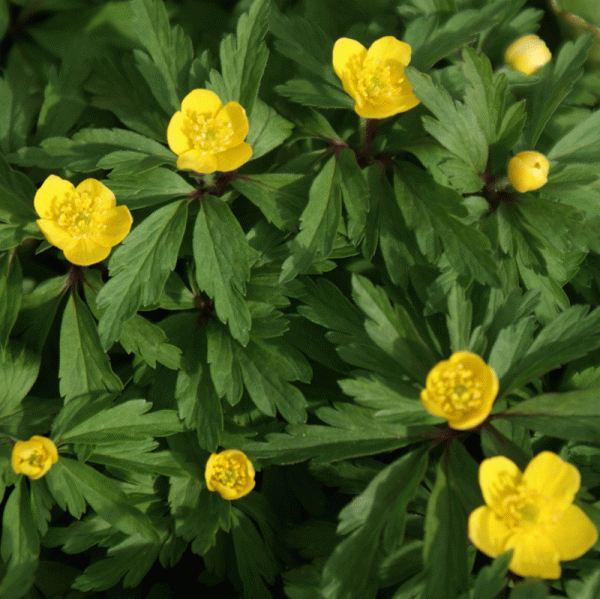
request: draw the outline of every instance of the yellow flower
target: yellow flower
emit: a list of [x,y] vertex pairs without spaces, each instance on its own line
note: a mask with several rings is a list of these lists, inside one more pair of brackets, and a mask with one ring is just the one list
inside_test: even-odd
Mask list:
[[205,478],[207,486],[210,491],[217,491],[223,499],[230,500],[237,499],[246,495],[255,487],[254,477],[255,473],[252,463],[242,451],[236,450],[225,450],[220,453],[211,455],[206,463]]
[[244,108],[238,102],[232,101],[224,105],[214,92],[204,89],[195,89],[184,98],[181,105],[181,111],[177,111],[170,120],[167,131],[167,139],[170,149],[178,155],[177,164],[178,169],[188,169],[200,173],[226,172],[237,169],[249,160],[252,154],[252,147],[244,141],[249,131],[249,125]]
[[476,547],[490,557],[496,557],[513,548],[513,553],[509,568],[519,576],[531,576],[555,580],[561,576],[560,561],[576,559],[590,549],[599,537],[595,526],[583,511],[572,503],[580,484],[580,473],[574,466],[564,461],[552,452],[544,451],[532,459],[522,474],[512,461],[500,455],[483,461],[479,469],[479,481],[486,505],[478,507],[470,515],[468,525],[469,537]]
[[381,119],[406,111],[420,103],[415,96],[411,85],[405,76],[404,67],[409,64],[411,56],[411,46],[391,36],[387,36],[377,40],[367,49],[357,41],[346,38],[337,39],[333,49],[333,67],[337,76],[341,79],[344,89],[355,102],[355,111],[360,117]]
[[482,423],[489,414],[499,389],[498,379],[493,369],[489,366],[476,354],[466,351],[460,351],[452,354],[448,360],[441,361],[428,373],[426,381],[426,388],[421,391],[420,398],[426,410],[433,415],[446,418],[451,428],[462,430],[472,428]]
[[27,441],[20,440],[16,442],[13,448],[11,459],[11,465],[15,473],[20,474],[24,474],[35,480],[40,478],[47,473],[51,466],[58,461],[58,452],[55,444],[48,438],[36,435],[34,435]]
[[99,262],[108,256],[112,247],[120,243],[130,231],[132,218],[127,206],[117,206],[114,194],[100,182],[91,178],[84,180],[75,188],[72,183],[51,174],[44,182],[35,195],[34,206],[40,218],[36,222],[49,243],[64,251],[65,258],[75,265],[86,266]]
[[522,193],[538,189],[545,185],[547,181],[549,169],[549,163],[547,159],[543,154],[533,151],[523,151],[512,157],[509,162],[507,169],[507,175],[510,183],[516,190]]
[[533,34],[529,34],[519,38],[512,43],[506,50],[504,55],[505,61],[510,67],[527,75],[531,75],[536,73],[538,69],[548,63],[553,56],[542,39]]

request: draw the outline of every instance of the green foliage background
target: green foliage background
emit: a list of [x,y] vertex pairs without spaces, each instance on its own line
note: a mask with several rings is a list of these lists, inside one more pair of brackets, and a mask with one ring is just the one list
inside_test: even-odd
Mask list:
[[[0,493],[2,497],[1,598],[100,597],[166,598],[209,587],[227,597],[314,599],[591,598],[600,596],[599,546],[564,567],[562,579],[550,583],[507,575],[507,555],[490,561],[467,543],[468,513],[482,503],[476,466],[486,456],[505,455],[522,467],[540,450],[550,449],[577,466],[583,475],[578,503],[600,527],[600,126],[598,73],[583,70],[591,38],[563,39],[543,4],[520,0],[373,0],[365,2],[243,0],[236,4],[186,1],[0,0]],[[133,213],[133,231],[103,264],[74,270],[37,230],[33,194],[50,173],[77,183],[90,176],[102,180]],[[214,90],[223,102],[238,100],[248,112],[253,157],[237,173],[200,178],[175,168],[176,157],[166,146],[166,126],[186,93],[198,87]],[[333,42],[344,35],[368,44],[388,34],[412,45],[412,64],[406,71],[421,105],[380,122],[372,141],[330,66]],[[495,369],[501,384],[491,419],[475,431],[457,432],[424,411],[418,397],[429,369],[457,349],[477,352]],[[243,449],[257,469],[257,489],[231,503],[206,490],[205,460],[219,448]],[[48,435],[59,446],[60,458],[45,477],[33,482],[10,468],[11,444],[34,434]],[[552,163],[548,183],[536,193],[512,194],[502,188],[509,156],[526,148],[544,153]],[[502,51],[515,37],[536,31],[540,23],[554,60],[530,78],[503,66]]]

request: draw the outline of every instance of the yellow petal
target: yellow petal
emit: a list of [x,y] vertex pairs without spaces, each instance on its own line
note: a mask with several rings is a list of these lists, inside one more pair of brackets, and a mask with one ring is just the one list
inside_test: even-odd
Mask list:
[[127,206],[122,205],[112,209],[98,221],[98,225],[104,225],[103,229],[95,233],[94,238],[95,242],[104,247],[112,247],[120,243],[127,236],[130,231],[133,220],[130,212]]
[[87,266],[98,263],[108,257],[111,248],[103,247],[90,238],[82,238],[75,241],[69,246],[63,250],[67,260],[73,264],[83,266]]
[[534,34],[530,34],[517,39],[506,49],[504,57],[505,61],[514,69],[519,71],[527,75],[535,74],[539,69],[551,60],[552,56],[544,41]]
[[169,123],[167,131],[167,140],[169,147],[175,154],[180,155],[193,148],[193,144],[190,137],[184,132],[192,126],[188,118],[182,112],[178,111],[172,117]]
[[552,452],[544,451],[537,455],[530,461],[523,474],[522,482],[528,489],[536,490],[544,497],[550,497],[561,510],[565,510],[572,502],[580,486],[580,474],[576,467],[562,460],[559,456]]
[[598,533],[596,528],[587,515],[578,507],[574,505],[570,505],[563,513],[563,515],[557,521],[546,528],[546,532],[558,551],[560,556],[560,560],[570,560],[578,558],[588,551],[596,542],[598,538]]
[[508,539],[506,549],[513,549],[513,555],[509,567],[512,572],[525,577],[529,576],[547,579],[559,579],[562,571],[559,562],[559,554],[548,536],[536,530],[521,530]]
[[367,52],[367,60],[398,60],[403,66],[407,66],[410,62],[411,56],[411,46],[408,44],[392,36],[385,36],[372,43]]
[[[238,102],[232,101],[223,106],[216,115],[216,119],[231,124],[232,135],[229,141],[230,146],[235,146],[241,143],[247,136],[249,129],[249,122],[245,110]],[[224,170],[219,168],[218,170]]]
[[[365,103],[360,103],[356,102],[354,109],[358,115],[364,118],[381,119],[397,114],[396,105],[389,103],[381,103],[377,104]],[[349,93],[347,89],[347,93]]]
[[208,153],[203,155],[195,149],[192,149],[179,156],[177,160],[177,168],[183,170],[188,169],[200,173],[211,173],[217,171],[217,161],[214,155]]
[[482,403],[468,412],[464,415],[456,418],[448,418],[448,425],[452,428],[458,430],[467,430],[475,427],[479,425],[487,418],[490,413],[492,403],[483,403]]
[[343,73],[347,70],[359,67],[362,63],[367,53],[366,48],[358,41],[347,38],[340,38],[335,43],[333,49],[333,67],[336,74],[343,81]]
[[69,246],[73,241],[73,237],[63,228],[58,225],[55,220],[40,219],[35,221],[45,237],[50,244],[62,250]]
[[245,142],[242,142],[238,145],[218,153],[215,156],[217,163],[217,170],[224,172],[235,170],[247,162],[252,157],[252,149],[250,145]]
[[522,474],[518,467],[510,460],[503,456],[496,456],[487,459],[482,462],[479,468],[479,482],[484,499],[488,506],[497,511],[501,512],[502,501],[506,497],[515,493],[517,485],[521,482]]
[[475,547],[490,557],[496,557],[502,554],[506,551],[506,542],[510,535],[511,531],[501,518],[499,518],[492,509],[487,506],[481,506],[473,511],[469,516],[468,525],[468,532],[469,538]]
[[76,187],[76,191],[80,194],[87,193],[91,198],[96,199],[96,202],[94,212],[97,212],[110,209],[116,206],[116,198],[112,191],[98,180],[92,178],[88,178],[83,181]]
[[66,201],[68,201],[77,193],[72,183],[55,175],[49,175],[34,196],[34,207],[38,214],[42,219],[55,220],[57,219],[60,206]]
[[214,117],[221,107],[222,103],[216,93],[206,89],[195,89],[185,96],[181,104],[181,112],[186,116],[195,121],[201,115],[205,115]]

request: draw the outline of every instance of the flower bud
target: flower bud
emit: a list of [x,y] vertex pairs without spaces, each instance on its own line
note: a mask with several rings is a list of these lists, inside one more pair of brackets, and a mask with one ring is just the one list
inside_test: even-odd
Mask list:
[[34,435],[27,441],[20,440],[16,442],[13,448],[11,459],[11,465],[15,473],[20,474],[24,474],[34,480],[38,479],[47,473],[51,466],[58,461],[58,452],[56,446],[53,441],[45,437]]
[[552,54],[544,42],[537,35],[530,34],[517,39],[506,49],[504,57],[506,62],[510,67],[527,75],[535,74],[539,68],[543,66],[551,60]]
[[538,189],[545,185],[547,181],[549,169],[549,163],[547,159],[543,154],[533,151],[523,151],[512,157],[508,164],[507,175],[510,183],[517,191],[522,193]]
[[207,461],[205,469],[205,477],[207,488],[211,491],[217,491],[223,499],[230,500],[237,499],[249,493],[255,487],[255,472],[252,463],[241,450],[225,450],[217,454],[213,453]]

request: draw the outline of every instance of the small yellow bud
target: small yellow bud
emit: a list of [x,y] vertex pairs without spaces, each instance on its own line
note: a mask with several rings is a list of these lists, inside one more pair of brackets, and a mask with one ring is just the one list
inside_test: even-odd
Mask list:
[[15,473],[20,474],[24,474],[34,480],[38,479],[47,473],[51,466],[58,461],[58,452],[56,446],[53,441],[46,437],[34,435],[27,441],[20,440],[16,442],[13,448],[11,459],[11,465]]
[[545,185],[547,181],[549,169],[549,163],[547,159],[543,154],[533,151],[523,151],[512,157],[508,164],[507,175],[510,183],[517,191],[522,193],[538,189]]
[[544,42],[537,35],[530,34],[517,39],[506,49],[504,57],[506,62],[510,67],[527,75],[531,75],[536,73],[538,69],[548,63],[552,59],[552,54]]
[[212,453],[206,464],[205,471],[205,480],[209,491],[217,491],[223,499],[230,500],[237,499],[249,493],[255,487],[255,472],[252,463],[241,450],[225,450],[217,454]]

